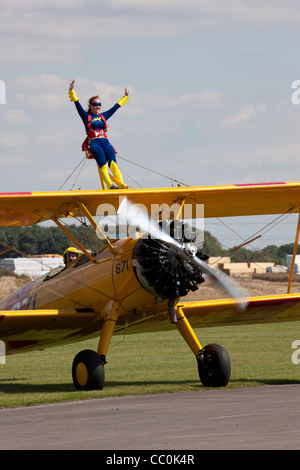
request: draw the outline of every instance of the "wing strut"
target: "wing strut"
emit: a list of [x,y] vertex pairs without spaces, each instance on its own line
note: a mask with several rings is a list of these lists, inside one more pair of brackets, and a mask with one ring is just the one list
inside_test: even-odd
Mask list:
[[52,219],[55,223],[72,241],[79,249],[80,250],[94,263],[96,263],[96,261],[92,255],[88,252],[76,238],[64,227],[58,219],[54,218]]
[[101,229],[88,210],[86,206],[82,203],[80,203],[80,208],[81,210],[90,222],[93,227],[98,233],[100,232],[108,247],[110,251],[114,254],[116,254],[116,250],[109,240],[105,234]]
[[300,212],[298,216],[298,221],[295,239],[294,246],[293,254],[290,272],[288,288],[287,293],[290,294],[291,292],[291,288],[293,277],[295,261],[296,256],[297,252],[298,242],[299,238],[300,226]]

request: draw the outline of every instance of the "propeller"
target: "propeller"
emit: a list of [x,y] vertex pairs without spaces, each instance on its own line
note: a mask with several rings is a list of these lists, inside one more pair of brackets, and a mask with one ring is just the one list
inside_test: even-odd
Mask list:
[[191,242],[181,243],[174,239],[161,228],[158,224],[151,220],[147,213],[138,205],[133,203],[125,198],[121,203],[118,210],[118,216],[131,226],[135,228],[137,232],[146,232],[151,238],[160,240],[171,246],[180,257],[197,268],[201,272],[208,275],[217,286],[231,297],[237,299],[237,305],[240,310],[245,310],[248,304],[248,293],[237,283],[231,278],[223,272],[219,270],[211,268],[208,264],[196,256],[197,252],[197,247]]

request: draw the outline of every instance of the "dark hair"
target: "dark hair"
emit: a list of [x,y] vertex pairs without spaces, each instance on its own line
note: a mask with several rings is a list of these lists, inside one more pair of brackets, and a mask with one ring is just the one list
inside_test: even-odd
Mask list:
[[97,98],[99,101],[100,99],[99,95],[94,95],[96,96],[91,96],[93,97],[89,98],[88,103],[88,107],[87,112],[90,113],[91,111],[91,109],[90,104]]

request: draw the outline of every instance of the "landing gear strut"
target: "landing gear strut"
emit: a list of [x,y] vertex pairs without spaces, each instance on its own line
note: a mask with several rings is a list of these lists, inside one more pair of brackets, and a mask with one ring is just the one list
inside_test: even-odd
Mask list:
[[73,382],[77,390],[101,390],[104,388],[105,378],[104,366],[106,363],[106,355],[113,333],[114,329],[119,313],[117,304],[113,304],[110,312],[103,324],[101,333],[97,352],[90,350],[83,350],[76,355],[73,362],[72,371]]
[[185,316],[180,306],[176,306],[174,307],[177,317],[177,321],[175,324],[177,328],[188,345],[195,355],[197,360],[199,377],[204,387],[225,387],[229,381],[231,373],[231,363],[230,358],[225,348],[217,344],[209,344],[203,348],[197,338],[188,320]]

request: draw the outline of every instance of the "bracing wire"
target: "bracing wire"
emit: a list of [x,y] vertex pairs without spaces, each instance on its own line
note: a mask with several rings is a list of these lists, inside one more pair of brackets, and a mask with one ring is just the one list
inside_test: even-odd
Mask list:
[[180,185],[187,186],[187,187],[190,186],[173,178],[156,171],[142,165],[135,162],[131,161],[128,159],[119,155],[118,154],[118,158],[128,162],[143,169],[151,172],[165,178],[170,180]]
[[75,172],[80,165],[82,165],[82,168],[81,168],[79,173],[72,187],[72,190],[80,174],[85,163],[86,157],[83,157],[83,158],[75,168],[70,174],[60,187],[58,189],[59,192],[62,188],[67,182]]
[[[217,220],[243,241],[246,243],[249,243],[250,247],[266,259],[267,261],[272,262],[269,258],[258,249],[249,242],[258,234],[261,236],[265,234],[287,218],[291,215],[296,213],[300,207],[299,205],[288,212],[280,215],[271,221],[259,230],[257,231],[246,239],[244,239],[235,231],[227,224],[218,217]],[[231,256],[233,257],[237,255],[241,251],[243,247],[242,246]],[[222,243],[225,249],[230,250],[226,245]],[[213,264],[219,261],[217,260]],[[258,267],[260,265],[257,263]],[[218,258],[221,259],[222,257]]]

